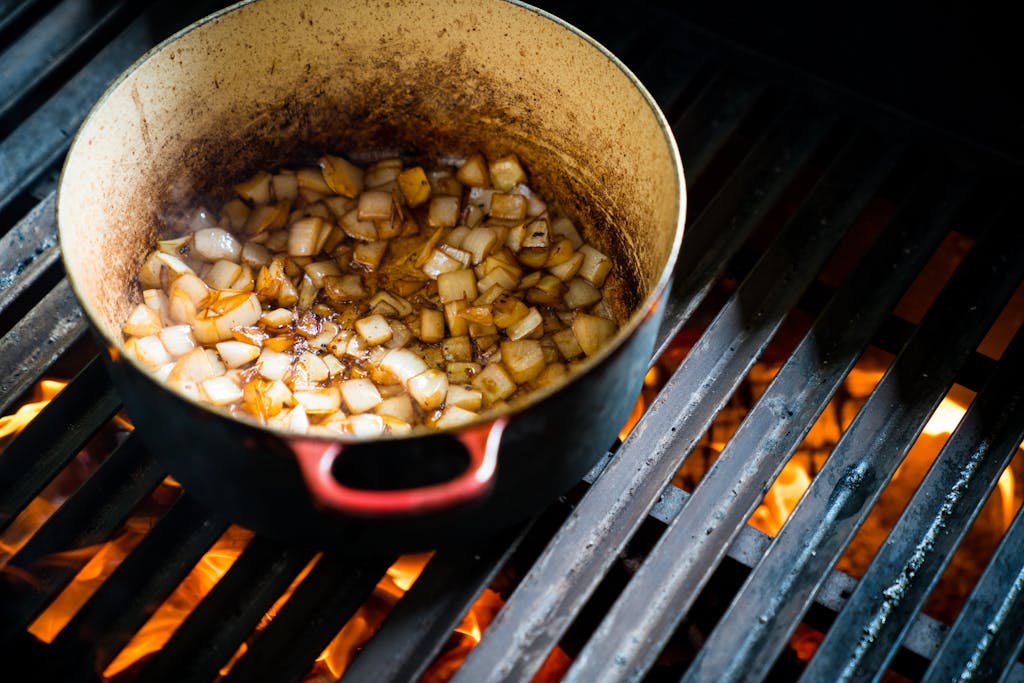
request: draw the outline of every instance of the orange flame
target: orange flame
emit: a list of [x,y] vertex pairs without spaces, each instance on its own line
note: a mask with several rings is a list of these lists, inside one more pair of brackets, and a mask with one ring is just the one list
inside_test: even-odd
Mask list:
[[[924,428],[923,433],[935,436],[943,434],[951,434],[957,427],[966,412],[966,408],[946,396],[940,404]],[[1015,480],[1009,464],[1001,474],[998,480],[998,490],[1001,507],[1003,532],[1010,527],[1015,511]],[[1023,442],[1019,448],[1024,448]]]
[[966,412],[966,409],[948,397],[945,397],[942,401],[933,414],[923,429],[923,433],[927,435],[935,436],[943,434],[950,434],[954,431]]
[[643,390],[638,397],[629,417],[619,432],[619,440],[624,441],[642,417],[644,413],[648,403],[646,395],[647,391],[652,389],[656,391],[661,382],[661,374],[658,367],[654,366],[646,374],[644,380]]
[[43,379],[36,386],[31,401],[23,405],[14,413],[0,418],[0,440],[17,434],[66,386],[67,382],[62,380]]
[[28,631],[44,642],[51,642],[112,572],[129,551],[142,537],[137,534],[126,533],[115,541],[49,556],[47,560],[53,562],[63,561],[68,562],[90,556],[89,560],[72,581],[58,596],[42,614],[29,626]]
[[[0,455],[2,455],[4,445],[14,436],[21,432],[66,385],[66,380],[42,379],[35,387],[30,401],[24,404],[11,414],[0,417]],[[16,518],[0,538],[0,561],[17,552],[53,513],[57,506],[54,502],[37,497]]]
[[1015,484],[1014,476],[1009,465],[1008,465],[1002,473],[998,481],[998,488],[1002,505],[1002,528],[1004,532],[1008,529],[1014,518]]
[[[163,647],[188,615],[227,572],[252,538],[252,533],[240,527],[231,526],[175,590],[154,613],[102,673],[104,680],[110,680]],[[110,542],[50,555],[46,562],[85,564],[67,586],[27,629],[43,642],[51,642],[138,543],[151,525],[148,519],[140,523],[131,523]],[[409,590],[431,558],[432,552],[401,556],[387,571],[372,595],[317,658],[315,666],[323,667],[331,676],[340,677],[361,648],[375,634],[394,605]],[[454,644],[435,661],[423,680],[447,681],[478,642],[503,603],[497,593],[486,589],[453,633]],[[20,548],[56,509],[58,503],[37,496],[0,539],[0,561]],[[0,440],[18,434],[67,383],[46,379],[37,385],[32,401],[21,406],[14,414],[0,418]],[[569,659],[559,648],[555,650],[534,681],[556,681],[567,670]],[[266,627],[320,558],[317,554],[262,619],[256,631]],[[642,416],[646,403],[641,395],[622,434],[623,438]],[[246,650],[244,643],[220,672],[224,675]],[[181,486],[168,476],[160,487],[174,492]],[[657,381],[657,370],[652,370],[644,380],[647,389]],[[133,429],[129,420],[119,415],[114,422],[126,430]]]
[[104,679],[113,677],[147,655],[163,647],[192,610],[230,568],[252,537],[252,532],[237,526],[231,526],[204,556],[177,588],[154,613],[103,672]]
[[[485,589],[455,630],[458,639],[455,645],[442,653],[420,679],[420,683],[444,683],[452,677],[478,643],[484,633],[504,604],[500,595],[491,589]],[[556,647],[532,679],[533,683],[553,683],[562,679],[569,667],[571,660],[560,647]]]
[[750,520],[751,525],[767,534],[774,536],[779,532],[811,483],[811,477],[805,466],[791,459],[785,466]]
[[374,596],[363,605],[319,656],[317,662],[322,662],[334,677],[340,677],[357,653],[378,630],[393,606],[410,589],[434,553],[427,552],[401,556],[388,570],[375,589]]
[[[109,680],[132,666],[138,661],[163,647],[187,616],[230,568],[252,538],[252,532],[232,525],[197,565],[179,587],[161,606],[103,672],[103,677]],[[360,649],[376,632],[392,607],[418,577],[433,553],[421,553],[400,557],[388,570],[375,589],[374,597],[362,606],[318,657],[315,664],[325,666],[334,677],[340,676]],[[317,554],[264,616],[257,628],[261,630],[269,624],[319,559]],[[244,643],[220,673],[225,674],[247,648]],[[78,603],[65,619],[66,623],[82,603]],[[41,638],[41,631],[32,631]]]
[[[810,484],[811,478],[806,468],[798,463],[789,461],[761,504],[749,520],[751,525],[772,536],[777,534]],[[966,408],[947,396],[936,409],[922,431],[923,435],[932,436],[950,435],[956,428],[966,413]],[[1014,515],[1015,483],[1013,473],[1008,465],[998,480],[998,490],[1001,503],[1003,530],[1008,528]],[[901,474],[898,468],[896,478]]]

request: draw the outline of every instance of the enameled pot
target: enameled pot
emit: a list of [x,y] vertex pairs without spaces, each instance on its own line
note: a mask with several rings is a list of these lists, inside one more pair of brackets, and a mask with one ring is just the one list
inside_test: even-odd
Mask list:
[[[106,351],[116,384],[143,440],[190,493],[230,520],[274,537],[363,553],[407,551],[484,538],[535,513],[574,484],[613,443],[641,388],[682,235],[685,206],[684,177],[675,143],[664,117],[642,86],[612,55],[574,28],[535,8],[501,0],[414,1],[252,0],[207,17],[158,46],[113,83],[82,125],[67,158],[57,200],[62,255],[72,285]],[[612,343],[565,384],[540,392],[508,414],[489,416],[458,431],[361,441],[300,438],[226,416],[165,387],[123,353],[122,322],[140,296],[136,272],[171,212],[255,172],[313,160],[326,151],[364,160],[394,155],[426,159],[471,153],[518,154],[536,187],[574,217],[589,241],[616,259],[612,281],[624,325]]]

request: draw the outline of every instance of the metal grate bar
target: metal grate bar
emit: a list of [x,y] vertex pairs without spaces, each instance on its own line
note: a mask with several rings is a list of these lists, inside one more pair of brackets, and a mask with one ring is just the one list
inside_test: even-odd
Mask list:
[[732,297],[653,402],[646,414],[524,579],[456,675],[455,681],[527,679],[539,668],[688,453],[767,344],[796,300],[888,173],[898,155],[870,138],[857,136],[848,144],[755,268]]
[[225,679],[225,683],[237,683],[241,681],[298,681],[310,668],[311,664],[364,602],[393,562],[393,558],[354,559],[324,554],[271,623],[258,635],[245,654],[234,665]]
[[964,193],[956,191],[961,182],[921,182],[894,223],[836,295],[743,422],[738,431],[700,483],[685,508],[647,558],[575,662],[567,681],[638,680],[654,661],[711,576],[767,488],[797,447],[856,361],[875,330],[941,240]]
[[28,90],[36,86],[64,61],[70,57],[113,21],[129,3],[125,0],[105,0],[100,2],[81,0],[63,0],[4,50],[0,55],[0,117],[4,116]]
[[699,55],[686,49],[676,36],[664,36],[656,49],[649,52],[648,58],[639,63],[637,73],[643,73],[643,83],[664,113],[683,105],[682,97],[695,81],[698,74],[707,67]]
[[62,279],[60,283],[44,296],[38,304],[0,339],[0,413],[6,412],[19,397],[24,392],[85,332],[87,325],[81,310],[66,279]]
[[1005,352],[991,382],[980,393],[939,455],[830,630],[803,675],[803,680],[868,681],[891,660],[912,617],[923,605],[929,593],[1024,437],[1024,329]]
[[[11,135],[0,143],[0,210],[6,207],[13,198],[27,189],[43,172],[60,159],[70,143],[71,137],[92,105],[111,81],[141,54],[182,21],[203,16],[219,3],[208,1],[181,5],[170,0],[163,0],[147,10],[106,46],[77,74],[63,85],[53,97],[27,117]],[[168,17],[175,17],[176,21],[168,22]]]
[[[925,614],[919,614],[913,622],[902,645],[907,650],[928,659],[937,651],[947,627]],[[749,568],[755,566],[769,549],[772,538],[754,527],[743,525],[735,539],[730,543],[726,551],[727,556]],[[855,589],[857,581],[843,572],[832,570],[826,578],[814,599],[817,604],[833,613],[840,611],[847,598]],[[666,525],[670,524],[680,513],[690,496],[687,492],[675,487],[668,487],[650,512],[650,516]]]
[[[12,521],[62,468],[75,456],[95,432],[114,415],[120,405],[120,401],[100,360],[96,357],[24,429],[6,448],[0,461],[0,532],[6,529]],[[68,416],[75,416],[73,421],[68,422]]]
[[379,631],[345,672],[345,680],[417,681],[430,664],[475,601],[515,551],[526,532],[520,532],[511,537],[503,536],[483,547],[475,549],[457,548],[441,549],[430,561],[408,592],[390,613]]
[[[746,240],[821,142],[830,127],[828,119],[814,110],[786,110],[779,115],[696,219],[688,225],[676,278],[666,305],[665,315],[653,358],[657,359],[700,304],[731,258]],[[700,248],[691,248],[695,241],[701,242]]]
[[[898,353],[912,336],[916,328],[914,324],[894,314],[890,314],[870,341],[873,345],[894,355]],[[956,382],[975,392],[979,391],[994,371],[996,363],[992,358],[974,350],[956,374]],[[814,282],[809,288],[807,294],[801,299],[800,308],[811,315],[820,312],[832,294],[833,288],[820,282]]]
[[[46,562],[48,556],[102,543],[120,526],[140,500],[156,487],[164,475],[155,463],[145,455],[137,438],[131,437],[106,459],[93,474],[47,521],[15,555],[10,558],[0,579],[0,643],[6,644],[23,631],[48,603],[74,576],[88,560],[88,556],[63,558],[60,563]],[[25,573],[31,573],[32,581],[26,585],[19,579]]]
[[55,196],[51,194],[39,204],[0,239],[0,315],[50,266],[59,260],[55,211]]
[[623,24],[621,14],[614,11],[600,27],[595,26],[590,12],[581,13],[579,3],[568,2],[565,7],[551,6],[550,10],[592,35],[637,74],[642,74],[642,83],[664,112],[668,112],[683,103],[678,100],[706,67],[705,54],[698,50],[693,50],[681,33],[678,22],[661,20],[652,14],[637,15],[638,21],[629,23],[639,29],[639,33],[629,32],[628,41],[623,39]]
[[[765,676],[809,605],[818,587],[838,558],[952,382],[960,365],[967,359],[1024,275],[1024,262],[1010,257],[1024,247],[1024,236],[996,223],[982,236],[929,311],[915,333],[851,424],[762,560],[749,577],[688,671],[685,680],[759,680]],[[977,297],[977,291],[987,292],[984,298]]]
[[5,30],[19,18],[33,5],[38,4],[38,0],[0,0],[0,32]]
[[[704,172],[711,160],[715,157],[752,109],[766,89],[763,85],[738,77],[724,70],[716,74],[688,108],[672,125],[675,136],[680,143],[680,150],[689,185]],[[686,144],[696,140],[696,144]]]
[[266,613],[310,560],[313,554],[311,550],[286,546],[256,536],[211,591],[189,615],[162,649],[156,653],[139,674],[137,681],[146,683],[214,680],[221,669],[255,628]]
[[1024,645],[1024,559],[1020,550],[1024,547],[1024,507],[1022,507],[986,569],[979,580],[923,679],[927,683],[948,680],[985,682],[998,680],[1021,679],[1020,666],[1015,663]]
[[128,555],[72,619],[53,642],[54,656],[67,663],[63,666],[71,671],[75,667],[87,672],[105,669],[162,602],[186,576],[227,527],[227,523],[213,518],[187,494],[182,494],[165,514]]

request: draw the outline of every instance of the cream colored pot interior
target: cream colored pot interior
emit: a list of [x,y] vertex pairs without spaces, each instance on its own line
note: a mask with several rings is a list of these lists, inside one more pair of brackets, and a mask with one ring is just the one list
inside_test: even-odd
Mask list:
[[134,277],[155,236],[166,228],[166,217],[204,196],[217,208],[218,191],[256,171],[309,162],[326,150],[363,160],[397,153],[407,156],[459,155],[477,149],[489,154],[518,153],[531,175],[531,183],[558,200],[587,230],[588,238],[619,257],[619,284],[630,303],[644,311],[663,283],[681,237],[683,214],[682,173],[672,139],[654,106],[610,57],[584,38],[531,8],[496,1],[460,0],[441,2],[339,2],[335,0],[257,0],[216,16],[158,49],[113,87],[88,118],[73,145],[62,179],[58,207],[63,254],[74,288],[104,335],[119,346],[121,323],[138,293]]

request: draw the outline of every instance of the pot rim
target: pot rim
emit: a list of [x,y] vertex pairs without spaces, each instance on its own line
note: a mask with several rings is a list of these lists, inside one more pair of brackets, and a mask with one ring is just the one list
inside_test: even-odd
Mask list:
[[[386,434],[373,438],[315,434],[301,435],[307,439],[327,442],[356,443],[389,440],[399,441],[437,433],[455,433],[482,426],[502,416],[512,417],[543,401],[553,394],[566,390],[585,374],[608,359],[652,316],[656,314],[671,282],[681,246],[686,219],[687,197],[684,170],[676,141],[667,118],[646,87],[622,61],[590,35],[552,13],[519,0],[494,0],[532,12],[580,38],[617,68],[637,91],[654,116],[670,157],[677,192],[673,241],[658,279],[647,295],[637,306],[613,339],[596,354],[585,359],[583,367],[558,383],[532,391],[525,397],[503,410],[487,410],[475,419],[457,427],[441,430],[420,425],[403,434]],[[83,132],[114,92],[146,62],[170,47],[185,35],[259,0],[242,0],[194,21],[161,41],[138,58],[112,81],[89,110],[73,136],[61,170],[56,193],[55,210],[59,244],[63,245],[62,212],[62,191],[67,170]],[[111,338],[95,321],[100,317],[89,299],[82,294],[62,249],[61,258],[71,288],[93,327],[105,341],[111,358],[126,361],[164,390],[216,417],[239,422],[287,440],[298,436],[293,432],[263,424],[245,415],[232,415],[197,400],[152,377],[151,372],[123,351],[123,340]]]

